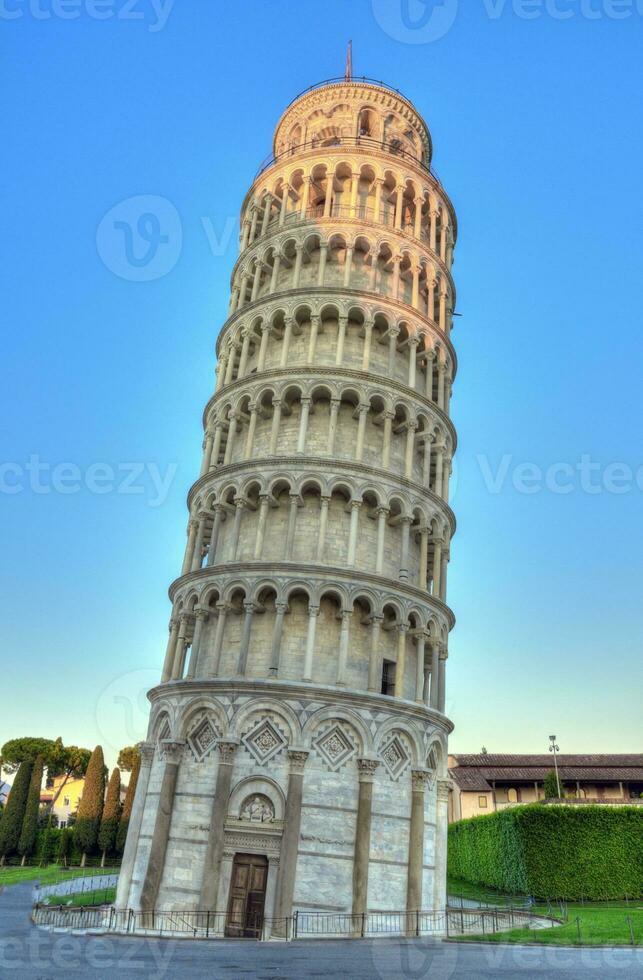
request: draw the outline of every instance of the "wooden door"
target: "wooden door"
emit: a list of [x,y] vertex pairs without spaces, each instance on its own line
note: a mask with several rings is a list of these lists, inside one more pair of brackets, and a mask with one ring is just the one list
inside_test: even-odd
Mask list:
[[231,878],[230,895],[226,928],[226,935],[240,937],[259,938],[262,932],[268,867],[267,858],[259,855],[235,854]]

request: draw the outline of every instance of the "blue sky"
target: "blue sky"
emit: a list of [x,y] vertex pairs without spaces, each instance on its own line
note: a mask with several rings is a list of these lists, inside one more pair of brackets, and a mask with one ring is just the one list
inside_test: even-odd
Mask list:
[[[2,680],[0,740],[32,732],[90,746],[101,740],[111,762],[119,746],[143,736],[146,706],[142,691],[157,680],[167,637],[167,587],[178,571],[185,541],[185,496],[200,464],[201,410],[213,387],[214,340],[225,318],[240,204],[259,162],[270,152],[271,132],[284,106],[307,85],[343,72],[346,40],[353,38],[355,74],[371,74],[400,88],[425,116],[434,135],[434,165],[457,207],[461,229],[455,268],[461,316],[453,336],[461,363],[452,405],[460,440],[453,503],[460,527],[452,548],[448,597],[458,617],[448,665],[448,709],[456,725],[453,750],[542,751],[553,731],[563,752],[640,750],[642,524],[641,383],[641,173],[643,169],[640,68],[643,16],[629,0],[547,0],[547,4],[475,0],[334,2],[153,3],[149,0],[5,0],[0,10],[3,103],[4,333],[0,472]],[[145,282],[126,279],[99,226],[113,207],[126,220],[139,195],[164,198],[160,213],[171,229],[167,275]],[[587,457],[592,485],[574,467]]]

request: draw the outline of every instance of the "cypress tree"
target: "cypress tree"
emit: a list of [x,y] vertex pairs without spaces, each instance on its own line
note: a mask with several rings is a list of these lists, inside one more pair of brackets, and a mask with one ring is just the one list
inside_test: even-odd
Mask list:
[[56,856],[58,863],[67,867],[71,856],[73,841],[73,830],[68,828],[62,828],[59,833],[58,848]]
[[0,823],[0,865],[5,864],[5,858],[15,851],[19,842],[30,784],[33,763],[29,761],[23,761],[18,768]]
[[123,853],[125,846],[127,835],[140,767],[140,752],[134,760],[118,829],[116,841],[116,849],[119,854]]
[[103,809],[105,792],[105,771],[103,751],[100,745],[93,750],[87,769],[83,791],[78,810],[78,815],[74,828],[76,843],[82,854],[81,866],[85,866],[87,854],[92,852],[96,848]]
[[107,852],[113,851],[115,846],[121,810],[120,793],[120,768],[114,768],[109,781],[103,814],[98,837],[99,848],[102,852],[101,867],[104,867]]
[[26,858],[32,854],[34,850],[38,828],[41,784],[43,775],[43,756],[37,756],[34,762],[27,797],[21,832],[17,848],[22,857],[21,865],[25,864]]

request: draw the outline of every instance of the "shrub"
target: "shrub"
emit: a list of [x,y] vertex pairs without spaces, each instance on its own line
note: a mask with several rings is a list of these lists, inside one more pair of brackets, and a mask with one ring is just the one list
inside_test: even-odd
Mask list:
[[603,900],[643,896],[643,810],[636,807],[543,805],[534,804],[457,822],[449,827],[449,874],[473,883],[487,885],[506,892],[528,894],[543,898],[574,900],[581,899]]

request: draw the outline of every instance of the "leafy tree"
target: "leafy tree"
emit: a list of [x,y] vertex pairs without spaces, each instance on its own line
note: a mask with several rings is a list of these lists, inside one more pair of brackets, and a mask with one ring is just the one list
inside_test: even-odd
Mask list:
[[42,756],[47,772],[48,782],[57,776],[64,776],[49,805],[50,813],[69,778],[81,778],[85,775],[91,754],[89,750],[75,746],[64,746],[61,737],[53,740],[35,737],[24,737],[8,741],[1,749],[5,768],[10,772],[15,772],[23,761],[33,763],[38,755]]
[[4,865],[6,857],[15,851],[19,842],[29,789],[33,764],[26,760],[20,764],[14,780],[0,824],[0,865]]
[[43,758],[39,754],[34,761],[32,771],[20,836],[17,849],[22,858],[21,863],[24,867],[27,857],[33,853],[37,837],[40,802],[40,796],[43,773]]
[[117,765],[121,771],[131,772],[133,769],[136,761],[140,756],[138,745],[124,747],[120,752],[118,756]]
[[76,842],[82,854],[81,866],[85,866],[87,854],[92,852],[96,847],[103,809],[105,792],[105,771],[103,751],[101,746],[96,746],[91,756],[87,769],[83,791],[78,810],[78,814],[74,829]]
[[545,775],[544,782],[544,795],[545,799],[551,799],[565,796],[564,795],[564,788],[561,780],[559,792],[559,781],[555,771],[551,770]]
[[101,868],[105,865],[106,854],[114,850],[121,812],[120,791],[120,768],[114,768],[109,781],[103,814],[98,836],[98,845],[102,852],[101,861]]
[[138,753],[135,759],[131,773],[119,824],[116,841],[116,849],[118,853],[122,854],[124,850],[133,804],[140,767],[140,753]]

